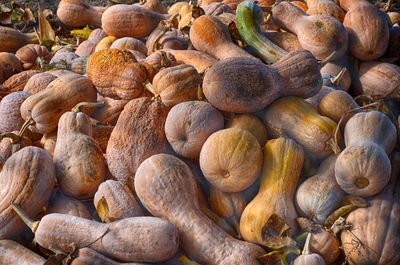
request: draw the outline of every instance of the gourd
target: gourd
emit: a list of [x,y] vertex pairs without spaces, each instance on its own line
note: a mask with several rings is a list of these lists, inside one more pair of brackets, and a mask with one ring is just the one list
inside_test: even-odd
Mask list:
[[347,12],[344,18],[343,24],[349,36],[349,52],[357,58],[364,61],[377,59],[384,54],[388,46],[389,38],[389,20],[384,12],[379,10],[373,5],[367,1],[361,0],[340,0],[340,6]]
[[306,241],[304,246],[303,251],[301,255],[295,259],[293,265],[325,265],[324,259],[318,254],[314,253],[311,253],[309,248],[310,246],[310,242],[312,235],[312,233],[308,233]]
[[44,258],[25,247],[14,241],[10,240],[4,240],[0,240],[0,263],[6,265],[16,264],[21,265],[44,265],[46,261]]
[[322,115],[328,117],[338,124],[342,117],[343,117],[342,123],[340,125],[341,129],[344,129],[347,122],[356,112],[346,114],[346,112],[360,107],[354,100],[351,95],[344,91],[336,90],[329,93],[323,97],[318,107],[318,112]]
[[199,159],[199,164],[204,175],[210,184],[224,192],[239,192],[249,187],[258,177],[262,167],[262,150],[256,138],[249,132],[245,130],[236,128],[227,128],[229,129],[220,130],[210,135],[202,146]]
[[351,212],[346,219],[346,224],[350,226],[348,230],[341,231],[341,239],[344,253],[347,258],[349,264],[353,265],[360,264],[394,265],[399,263],[400,259],[400,254],[395,248],[400,244],[400,231],[399,227],[400,221],[400,195],[399,174],[400,156],[398,152],[394,152],[392,156],[392,178],[388,186],[380,193],[369,199],[368,198],[369,207],[365,208],[359,208]]
[[97,45],[106,35],[104,31],[102,29],[98,28],[98,29],[93,30],[90,34],[87,40],[83,41],[77,48],[74,53],[81,57],[84,56],[88,56],[93,53]]
[[225,13],[229,13],[234,14],[234,12],[231,7],[224,3],[218,2],[215,2],[204,5],[201,7],[204,11],[206,15],[217,16],[225,12]]
[[239,31],[240,35],[245,42],[253,48],[258,55],[262,58],[265,63],[273,63],[279,61],[287,52],[276,45],[265,36],[261,32],[260,28],[260,24],[263,20],[264,16],[262,11],[260,7],[254,2],[244,1],[238,5],[236,12],[236,17],[237,27]]
[[394,97],[400,97],[398,94],[396,95],[398,88],[400,85],[400,67],[394,64],[384,62],[376,61],[370,61],[366,62],[362,62],[359,67],[358,78],[359,82],[356,83],[354,87],[355,89],[355,93],[359,95],[366,95],[375,98],[381,98],[393,96]]
[[327,15],[313,15],[309,16],[289,2],[281,2],[273,7],[272,10],[273,21],[283,29],[296,34],[302,47],[308,50],[319,60],[323,60],[335,52],[335,53],[331,59],[333,60],[342,57],[348,49],[348,38],[347,33],[343,25],[337,20]]
[[6,52],[0,52],[0,84],[1,84],[10,77],[15,74],[21,71],[22,71],[22,66],[20,61],[19,60],[14,54]]
[[95,48],[94,52],[96,52],[104,50],[110,49],[111,46],[113,42],[117,40],[118,38],[114,36],[107,36],[103,38],[98,42],[98,43]]
[[134,195],[130,190],[128,186],[121,183],[121,182],[113,180],[107,180],[99,185],[97,192],[95,194],[93,202],[98,212],[100,207],[105,207],[109,210],[104,214],[100,214],[100,217],[106,222],[111,222],[125,218],[140,216],[144,215]]
[[329,62],[321,68],[321,74],[325,80],[329,81],[328,82],[328,83],[324,85],[329,85],[332,83],[331,78],[335,78],[333,80],[340,74],[343,69],[344,68],[348,69],[346,71],[340,79],[338,84],[335,85],[339,87],[344,91],[348,91],[352,82],[350,74],[350,66],[345,55],[343,57]]
[[111,44],[110,49],[122,49],[135,50],[140,52],[145,55],[147,55],[147,48],[145,44],[141,41],[137,39],[130,37],[125,37],[116,40]]
[[291,52],[296,50],[300,50],[302,49],[301,44],[300,44],[296,35],[292,33],[283,31],[266,31],[268,32],[263,32],[261,33],[267,37],[267,38],[287,52]]
[[246,241],[252,242],[271,247],[271,235],[265,232],[274,220],[280,220],[285,223],[290,227],[289,234],[292,235],[296,234],[298,227],[296,221],[297,215],[294,204],[294,195],[295,189],[301,170],[303,164],[304,154],[302,148],[295,142],[288,138],[279,138],[268,141],[264,147],[264,163],[259,191],[254,199],[247,205],[242,214],[240,221],[240,230],[241,234]]
[[232,58],[220,61],[214,64],[206,73],[203,80],[203,92],[209,102],[222,111],[237,113],[252,113],[263,109],[275,100],[280,97],[291,95],[306,98],[314,95],[321,89],[322,81],[316,58],[308,51],[304,50],[300,50],[289,53],[278,62],[269,67],[257,60],[246,58]]
[[176,153],[184,157],[191,158],[198,158],[200,155],[201,148],[209,136],[215,132],[224,128],[224,119],[222,113],[213,107],[210,103],[201,101],[186,101],[178,104],[171,108],[166,119],[165,126],[165,134],[168,141]]
[[88,25],[96,27],[101,27],[101,19],[102,15],[107,8],[108,7],[102,7],[92,6],[87,4],[80,0],[62,0],[59,4],[57,10],[57,16],[61,22],[68,26],[73,27],[83,27]]
[[82,75],[86,74],[87,61],[88,61],[89,56],[82,56],[77,58],[76,58],[72,60],[70,68],[71,68],[71,71]]
[[169,51],[173,51],[169,49],[168,50],[162,51],[157,51],[146,57],[145,62],[149,65],[157,72],[164,68],[172,67],[178,65],[178,64],[174,55]]
[[159,95],[163,103],[168,107],[172,107],[179,103],[192,100],[196,100],[198,97],[198,91],[203,81],[201,77],[193,66],[185,64],[181,64],[176,66],[165,68],[159,71],[154,77],[152,82],[155,95]]
[[19,109],[21,104],[32,94],[28,92],[21,91],[15,92],[9,94],[2,99],[0,103],[0,132],[1,134],[20,130],[21,126],[23,125],[25,121],[21,116]]
[[79,56],[73,52],[72,51],[58,50],[51,59],[49,63],[50,65],[54,65],[54,69],[58,69],[67,70],[71,68],[72,61],[77,58],[79,58]]
[[120,263],[115,261],[108,258],[96,251],[90,248],[80,248],[78,252],[77,257],[72,261],[71,265],[147,265],[144,263]]
[[299,215],[302,216],[307,217],[315,223],[324,224],[326,218],[334,211],[336,206],[345,195],[346,194],[337,183],[335,177],[335,169],[336,155],[330,156],[322,162],[316,174],[301,183],[296,192],[296,200],[295,200]]
[[[284,97],[273,102],[265,111],[263,118],[264,123],[271,138],[276,138],[285,135],[293,139],[302,146],[307,154],[315,158],[322,159],[333,153],[333,147],[334,135],[336,130],[337,124],[329,118],[322,116],[315,110],[311,104],[299,98],[293,97]],[[338,138],[340,140],[340,134]]]
[[102,223],[70,215],[54,213],[45,215],[40,221],[33,222],[17,205],[13,204],[13,208],[35,234],[35,241],[41,246],[47,249],[53,247],[65,252],[69,253],[75,249],[79,249],[88,246],[92,249],[101,253],[111,258],[127,262],[135,261],[154,262],[158,262],[165,261],[172,257],[177,252],[179,245],[178,232],[171,223],[163,219],[154,217],[132,217],[109,223]]
[[105,105],[101,108],[96,108],[91,115],[91,117],[99,121],[101,124],[106,125],[115,125],[117,121],[120,114],[124,108],[124,106],[130,101],[128,100],[118,100],[107,97],[103,97],[99,93],[97,97],[99,101],[103,101]]
[[204,73],[206,69],[212,66],[217,60],[212,56],[204,52],[199,51],[195,50],[174,50],[168,49],[167,51],[174,56],[178,64],[187,64],[191,65],[196,69],[198,73]]
[[170,16],[167,14],[161,14],[150,10],[145,8],[138,5],[129,5],[119,4],[111,7],[106,10],[103,14],[101,20],[103,29],[107,35],[112,36],[119,38],[124,37],[132,37],[138,39],[148,36],[156,27],[160,21],[168,18]]
[[28,92],[32,94],[35,94],[45,89],[50,83],[56,79],[57,79],[57,76],[52,74],[48,72],[42,72],[37,74],[36,74],[30,78],[29,79],[25,85],[23,89],[23,91]]
[[168,110],[161,102],[144,97],[132,100],[126,104],[118,119],[115,127],[111,134],[106,151],[108,164],[110,171],[115,178],[120,181],[129,185],[132,189],[136,170],[143,161],[154,154],[160,153],[164,153],[168,151],[168,142],[165,136],[164,130],[165,122],[168,112]]
[[24,229],[24,225],[11,207],[11,203],[16,203],[30,215],[35,216],[40,213],[50,197],[55,181],[55,168],[51,156],[45,151],[39,147],[28,146],[13,154],[6,162],[0,174],[0,184],[2,188],[0,192],[0,239],[10,239],[21,233]]
[[255,58],[248,53],[232,42],[228,28],[220,21],[216,18],[208,15],[204,15],[197,18],[193,23],[190,29],[190,34],[189,32],[190,39],[195,49],[209,54],[218,59],[221,60],[234,57],[240,57]]
[[37,70],[27,70],[15,74],[13,75],[4,82],[2,86],[2,90],[7,93],[9,93],[23,90],[30,78],[39,73],[41,72]]
[[346,124],[344,135],[346,147],[340,154],[337,159],[335,167],[335,174],[337,182],[344,191],[352,195],[363,196],[373,196],[380,192],[389,182],[391,171],[390,161],[388,156],[396,144],[397,138],[395,126],[385,114],[377,111],[372,111],[364,113],[357,113]]
[[0,26],[0,43],[2,44],[0,48],[0,52],[14,52],[18,50],[20,48],[30,43],[38,43],[38,39],[36,34],[35,32],[29,33],[22,33],[21,31],[8,27],[6,27]]
[[186,254],[192,259],[200,264],[219,265],[261,265],[256,258],[265,253],[263,249],[257,245],[235,239],[227,234],[212,221],[204,215],[200,209],[199,203],[197,199],[198,190],[195,178],[189,167],[179,159],[171,155],[165,154],[156,154],[145,160],[138,168],[135,179],[135,189],[138,196],[145,207],[155,216],[159,216],[168,220],[175,226],[179,233],[180,243]]
[[265,126],[261,120],[256,116],[252,114],[239,114],[241,115],[236,115],[231,119],[227,122],[226,128],[238,128],[246,130],[253,134],[256,138],[260,146],[264,146],[267,140],[267,132]]
[[25,70],[34,69],[40,69],[41,65],[42,62],[47,64],[51,60],[52,54],[48,51],[46,47],[36,44],[29,44],[19,48],[15,54],[15,55],[21,62],[23,67]]
[[89,79],[81,75],[69,71],[68,73],[59,77],[50,83],[44,90],[32,95],[25,100],[20,107],[21,115],[24,119],[28,119],[25,117],[31,117],[35,123],[28,128],[32,131],[43,134],[52,132],[57,127],[59,119],[63,113],[67,112],[80,102],[92,102],[96,101],[96,91]]
[[145,0],[143,1],[135,4],[156,12],[163,14],[164,14],[168,13],[162,2],[158,0]]
[[93,124],[92,128],[93,132],[93,139],[97,142],[103,153],[106,153],[106,149],[108,144],[109,139],[113,130],[115,126],[111,125],[106,125],[98,124],[96,119],[91,121],[96,121],[96,124]]
[[77,109],[76,111],[70,111],[65,113],[61,116],[58,124],[57,139],[54,151],[54,161],[56,168],[56,175],[59,186],[64,193],[78,199],[89,199],[93,197],[97,190],[99,185],[105,180],[105,163],[103,154],[99,146],[92,137],[93,134],[91,120],[86,114],[81,112]]
[[89,212],[84,203],[79,200],[66,196],[59,190],[55,193],[55,194],[49,201],[49,205],[47,209],[46,214],[54,213],[58,213],[71,215],[88,219],[92,219],[92,218]]
[[103,50],[92,54],[88,60],[86,69],[88,77],[93,83],[96,88],[101,95],[117,99],[125,99],[129,100],[138,96],[143,91],[143,82],[152,78],[145,65],[137,62],[133,54],[126,50],[112,49],[108,50]]
[[308,8],[309,9],[305,12],[309,15],[319,15],[319,14],[331,16],[332,17],[343,23],[344,18],[345,14],[344,10],[334,2],[329,0],[306,0]]

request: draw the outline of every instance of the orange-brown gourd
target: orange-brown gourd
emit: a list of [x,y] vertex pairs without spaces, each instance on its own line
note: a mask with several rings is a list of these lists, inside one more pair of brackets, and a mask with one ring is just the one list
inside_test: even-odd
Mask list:
[[104,7],[92,6],[80,0],[62,0],[59,4],[57,10],[57,16],[61,22],[68,26],[73,27],[83,27],[88,25],[96,27],[101,27],[101,18],[103,13],[108,7]]

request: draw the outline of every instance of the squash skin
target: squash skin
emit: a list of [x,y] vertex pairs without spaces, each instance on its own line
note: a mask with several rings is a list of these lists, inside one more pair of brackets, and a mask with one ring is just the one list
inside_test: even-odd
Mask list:
[[79,200],[66,196],[60,191],[58,191],[49,201],[49,205],[47,209],[46,214],[54,213],[58,213],[71,215],[84,218],[89,220],[92,218],[84,203]]
[[392,154],[392,178],[388,186],[380,193],[368,200],[370,206],[366,208],[359,208],[351,212],[346,219],[346,223],[351,225],[350,231],[361,241],[361,245],[357,243],[349,232],[345,230],[341,232],[341,239],[344,253],[348,258],[349,265],[365,265],[369,264],[386,265],[394,265],[399,263],[400,259],[400,253],[396,250],[400,243],[400,231],[399,227],[400,221],[400,194],[399,175],[400,155],[397,151]]
[[109,210],[105,220],[103,220],[107,223],[126,218],[138,216],[144,216],[143,212],[138,203],[134,195],[127,185],[125,185],[118,181],[112,180],[107,180],[99,185],[98,189],[94,197],[93,203],[96,208],[99,202],[103,197],[106,202]]
[[[268,107],[263,115],[263,121],[271,138],[276,138],[285,135],[292,138],[304,148],[304,151],[314,158],[323,159],[333,153],[332,147],[330,145],[333,139],[335,131],[337,126],[335,122],[328,118],[320,115],[313,107],[313,106],[304,100],[294,97],[285,97],[277,100]],[[338,138],[340,139],[340,134]]]
[[28,216],[37,216],[50,197],[55,181],[55,169],[53,161],[46,151],[38,147],[28,146],[13,154],[6,162],[0,174],[0,182],[2,189],[0,193],[0,239],[9,239],[14,237],[21,233],[24,229],[25,225],[16,213],[11,206],[11,202],[22,208]]
[[24,89],[25,85],[26,85],[30,78],[39,73],[41,72],[37,70],[27,70],[13,75],[4,82],[1,89],[8,93],[25,90]]
[[275,214],[290,226],[289,235],[295,235],[298,229],[298,226],[295,220],[297,216],[294,203],[294,194],[297,181],[300,175],[304,157],[303,151],[300,145],[288,138],[278,138],[267,142],[264,147],[264,164],[259,191],[256,196],[246,207],[242,214],[240,221],[240,230],[241,234],[246,241],[266,245],[264,240],[262,231],[268,220],[271,216]]
[[0,103],[0,134],[15,131],[19,131],[25,120],[21,116],[21,114],[19,110],[21,105],[32,93],[20,91],[11,93],[4,97],[2,99]]
[[72,243],[79,249],[88,245],[93,249],[111,258],[127,262],[137,261],[150,262],[158,262],[165,261],[174,256],[178,249],[179,245],[179,241],[177,231],[171,223],[165,220],[154,217],[133,217],[105,224],[70,215],[54,213],[46,215],[42,218],[35,233],[35,239],[43,248],[55,247],[65,252],[69,252],[73,250]]
[[388,46],[389,40],[389,25],[387,16],[384,12],[379,10],[373,5],[367,1],[361,0],[353,1],[355,0],[340,0],[341,7],[347,12],[344,18],[343,24],[349,36],[349,52],[357,58],[364,61],[374,60],[382,56],[385,52]]
[[89,25],[96,27],[101,27],[101,18],[103,13],[108,7],[101,7],[93,6],[89,5],[82,1],[78,0],[62,0],[59,4],[57,10],[57,16],[61,22],[68,26],[73,27],[83,27]]
[[113,36],[118,38],[125,37],[132,37],[138,39],[148,36],[157,26],[160,21],[169,17],[169,15],[165,15],[158,13],[137,5],[131,5],[119,4],[111,7],[106,10],[103,14],[101,19],[103,31],[109,36]]
[[333,56],[332,60],[342,57],[348,49],[348,36],[345,27],[337,20],[327,15],[313,15],[309,16],[292,4],[288,2],[281,2],[273,7],[272,10],[273,21],[283,29],[287,31],[295,33],[298,37],[300,43],[303,48],[308,50],[319,60],[325,59],[335,51],[337,53]]
[[133,190],[133,182],[136,171],[140,164],[147,158],[155,154],[168,152],[168,142],[165,135],[164,129],[167,116],[168,110],[161,102],[152,100],[148,98],[144,97],[132,100],[126,104],[118,119],[115,127],[110,137],[107,147],[106,152],[110,171],[115,178],[123,183],[127,183]]
[[336,156],[332,155],[322,162],[316,174],[303,182],[298,188],[296,192],[296,204],[299,215],[309,218],[313,221],[320,224],[324,224],[325,220],[335,209],[336,205],[346,194],[337,183],[335,177],[335,168]]
[[49,133],[55,130],[58,124],[59,118],[66,112],[73,108],[77,104],[81,102],[96,102],[96,91],[89,79],[81,75],[69,71],[68,73],[59,77],[53,81],[43,90],[27,98],[20,107],[21,115],[25,120],[28,117],[32,117],[35,122],[35,124],[28,127],[31,131],[43,134]]
[[190,39],[195,49],[206,53],[220,60],[229,58],[240,57],[255,58],[244,50],[239,47],[232,42],[229,31],[225,25],[215,17],[208,15],[203,15],[195,20],[190,30]]
[[347,123],[345,129],[345,141],[346,147],[340,154],[337,159],[335,167],[335,172],[336,180],[343,190],[352,195],[365,196],[372,196],[383,190],[383,188],[389,183],[391,169],[390,162],[388,155],[393,149],[396,144],[397,138],[396,128],[386,115],[377,111],[370,111],[372,112],[359,113],[353,116]]
[[0,52],[14,52],[16,51],[20,48],[30,43],[38,43],[38,39],[35,33],[25,33],[25,34],[13,28],[0,26],[0,43],[2,44],[0,48]]
[[182,64],[187,64],[191,65],[196,69],[198,73],[204,73],[205,70],[210,67],[215,63],[217,62],[217,59],[216,59],[212,56],[204,52],[199,51],[195,50],[173,50],[169,49],[163,51],[167,51],[173,55],[176,59],[177,63]]
[[224,192],[239,192],[249,187],[258,177],[262,167],[262,151],[256,138],[249,132],[245,130],[236,128],[227,128],[229,129],[220,130],[210,135],[202,146],[199,159],[199,163],[202,171],[206,179],[215,187]]
[[243,114],[239,115],[236,115],[231,119],[227,122],[226,128],[238,128],[246,130],[253,134],[256,138],[260,146],[264,146],[267,140],[267,132],[265,126],[260,118],[252,114]]
[[105,179],[105,163],[103,154],[99,146],[92,137],[93,136],[91,121],[88,115],[81,112],[66,112],[61,117],[59,121],[56,144],[54,151],[54,161],[56,168],[56,174],[59,186],[64,193],[78,199],[88,199],[93,197],[99,186]]
[[188,101],[175,105],[169,112],[165,124],[165,134],[169,143],[176,153],[184,157],[191,158],[199,158],[201,149],[203,145],[211,134],[224,128],[224,118],[221,112],[214,108],[210,103],[201,101]]
[[135,189],[139,198],[146,208],[155,216],[165,218],[171,222],[178,229],[182,247],[190,258],[201,264],[214,265],[260,265],[256,258],[265,253],[263,249],[257,245],[235,239],[227,234],[212,221],[201,212],[198,200],[192,198],[197,198],[198,188],[193,174],[188,166],[183,162],[174,156],[166,154],[158,154],[149,158],[142,163],[138,169],[135,181]]
[[322,14],[330,16],[336,19],[342,23],[343,23],[344,18],[345,14],[344,10],[334,2],[333,1],[325,0],[309,0],[305,1],[307,2],[308,9],[309,10],[305,11],[308,15],[315,15]]
[[47,62],[48,63],[53,55],[50,53],[46,47],[36,44],[29,44],[17,50],[16,54],[15,52],[16,57],[20,60],[25,70],[34,69],[40,69],[40,66],[39,66],[36,61],[38,57],[39,58]]
[[232,58],[220,61],[216,63],[207,71],[203,81],[203,91],[208,101],[222,111],[237,113],[251,113],[261,110],[270,104],[279,97],[291,95],[306,98],[314,95],[321,89],[322,83],[322,78],[319,72],[317,61],[311,53],[305,50],[300,50],[289,53],[276,63],[271,66],[267,66],[259,61],[246,58]]
[[85,247],[87,248],[83,248],[79,249],[78,256],[72,261],[71,265],[147,265],[144,263],[120,263],[110,259],[98,252],[90,248]]
[[161,70],[154,76],[152,84],[156,95],[160,95],[162,101],[166,106],[171,108],[179,103],[187,101],[196,100],[198,97],[198,89],[201,85],[203,80],[194,67],[190,65],[185,64],[181,64],[176,66],[166,68]]
[[44,258],[27,248],[14,241],[10,240],[0,240],[0,263],[5,265],[9,264],[9,265],[13,264],[24,265],[44,265],[46,261]]
[[90,34],[87,40],[83,41],[77,48],[74,53],[81,57],[91,55],[94,51],[97,45],[106,35],[105,33],[102,29],[98,28],[98,29],[93,30]]

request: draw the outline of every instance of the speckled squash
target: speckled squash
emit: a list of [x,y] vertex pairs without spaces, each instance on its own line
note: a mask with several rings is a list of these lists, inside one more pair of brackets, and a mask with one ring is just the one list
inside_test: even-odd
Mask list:
[[302,148],[295,142],[288,138],[278,138],[267,142],[264,147],[264,163],[259,191],[256,196],[246,207],[242,214],[240,221],[240,230],[241,234],[246,241],[257,243],[263,245],[269,245],[263,235],[263,229],[268,229],[269,221],[272,216],[276,216],[290,227],[289,234],[292,235],[296,234],[298,227],[296,221],[297,215],[294,203],[294,195],[295,189],[301,170],[303,164],[304,154]]
[[92,125],[89,116],[81,112],[66,112],[60,118],[58,125],[57,139],[54,151],[54,161],[56,168],[56,174],[58,183],[62,191],[68,195],[80,199],[89,199],[93,197],[99,186],[105,179],[105,167],[103,154],[99,146],[92,137]]
[[97,97],[98,101],[104,101],[105,103],[103,107],[94,109],[93,114],[92,112],[91,117],[99,121],[101,124],[106,125],[115,125],[118,119],[118,118],[124,107],[129,101],[127,100],[121,100],[113,99],[108,97],[104,97],[99,94]]
[[25,136],[16,136],[18,135],[18,131],[14,131],[12,132],[11,132],[16,139],[15,140],[12,138],[8,137],[4,137],[0,142],[0,172],[3,167],[8,158],[9,158],[15,153],[23,148],[27,146],[31,146],[32,144],[32,140]]
[[169,67],[159,71],[154,77],[153,82],[152,82],[155,94],[160,96],[163,103],[168,107],[172,107],[179,103],[192,100],[196,100],[198,97],[198,91],[203,81],[201,77],[193,66],[185,64],[181,64],[173,67]]
[[25,121],[21,116],[20,109],[21,104],[32,94],[28,92],[20,91],[18,92],[14,92],[6,96],[1,100],[0,105],[0,134],[19,130]]
[[168,110],[161,102],[144,97],[132,100],[126,104],[118,119],[115,127],[110,137],[106,152],[107,156],[108,164],[110,171],[115,178],[129,185],[132,189],[136,170],[143,161],[154,154],[160,153],[164,153],[168,151],[168,143],[164,131],[165,122],[168,112]]
[[91,220],[92,218],[88,210],[83,202],[74,198],[66,196],[60,191],[58,190],[54,196],[49,200],[49,205],[47,208],[46,214],[55,213],[57,213],[66,214],[83,218]]
[[2,90],[6,91],[8,93],[19,91],[23,91],[26,85],[30,78],[39,73],[41,72],[37,70],[27,70],[13,75],[4,82],[2,86]]
[[373,196],[380,192],[389,182],[391,171],[390,161],[388,155],[394,149],[397,139],[396,129],[389,117],[382,113],[377,111],[371,111],[363,113],[357,113],[347,122],[344,135],[346,147],[340,154],[337,159],[335,167],[335,172],[336,180],[343,190],[350,194],[360,196]]
[[343,23],[344,18],[345,14],[344,10],[333,1],[327,0],[306,0],[308,8],[306,12],[309,15],[327,15],[332,17]]

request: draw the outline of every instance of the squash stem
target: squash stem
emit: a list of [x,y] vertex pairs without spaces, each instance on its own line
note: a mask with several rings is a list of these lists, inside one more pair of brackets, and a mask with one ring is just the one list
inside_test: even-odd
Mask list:
[[20,136],[14,133],[3,133],[5,134],[1,134],[0,137],[0,141],[5,138],[10,138],[12,144],[16,143],[20,140]]
[[388,1],[384,8],[386,12],[388,12],[392,9],[393,1],[394,0],[388,0]]
[[97,102],[81,102],[76,105],[71,111],[74,112],[81,112],[81,108],[86,107],[102,107],[106,104],[105,103],[104,101],[101,101]]
[[22,136],[26,130],[30,125],[34,125],[35,123],[35,122],[32,117],[28,117],[30,116],[26,117],[26,120],[20,129],[18,133],[18,136],[21,137],[22,137]]
[[34,221],[26,215],[24,211],[18,206],[16,204],[12,203],[11,205],[13,209],[24,222],[32,231],[34,233],[35,233],[40,223],[40,221]]
[[302,255],[308,255],[312,254],[310,250],[310,243],[312,234],[310,231],[307,236],[306,240],[302,253]]
[[323,68],[327,63],[331,61],[336,54],[336,51],[333,51],[331,54],[324,59],[318,62],[319,66],[319,69]]
[[150,92],[155,96],[157,96],[151,83],[149,80],[145,80],[147,81],[143,82],[143,86]]
[[338,86],[345,73],[347,72],[347,68],[345,66],[338,74],[336,77],[330,78],[331,83],[335,86]]
[[29,33],[24,33],[25,37],[26,35],[27,40],[29,43],[38,44],[39,42],[39,36],[37,32],[33,32]]

